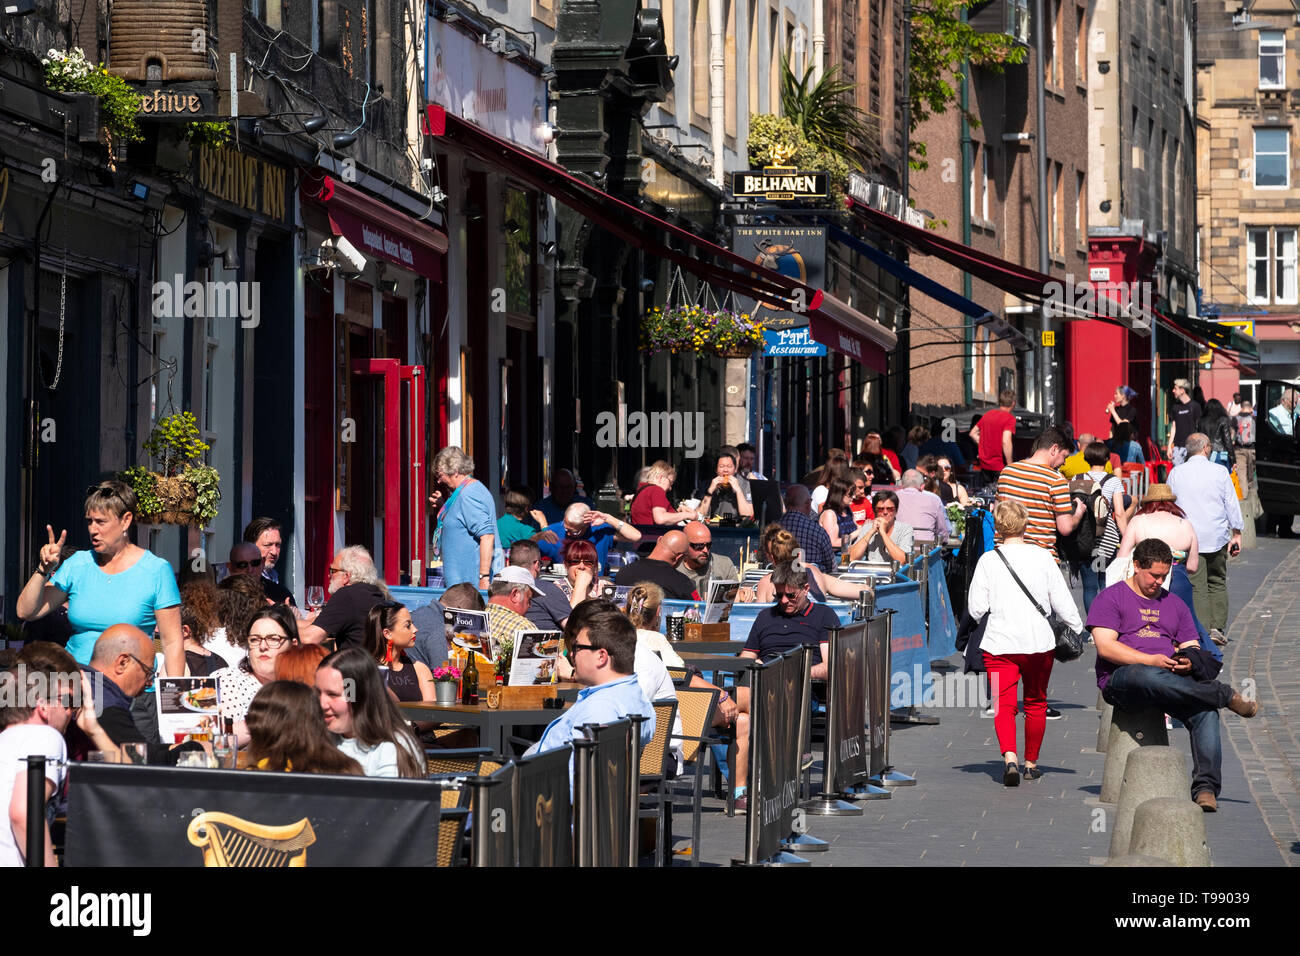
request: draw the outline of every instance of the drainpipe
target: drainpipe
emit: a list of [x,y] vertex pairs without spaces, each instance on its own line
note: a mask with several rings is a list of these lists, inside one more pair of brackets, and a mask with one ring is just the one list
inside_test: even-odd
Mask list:
[[813,0],[813,20],[812,35],[814,81],[820,81],[823,75],[824,63],[825,34],[824,23],[824,0]]
[[[1051,223],[1052,212],[1048,204],[1048,165],[1045,112],[1046,107],[1044,67],[1047,49],[1043,23],[1044,9],[1043,0],[1036,0],[1034,12],[1036,58],[1032,67],[1035,74],[1036,102],[1037,175],[1039,264],[1039,272],[1050,275],[1051,266],[1050,255]],[[1041,337],[1038,348],[1040,392],[1039,409],[1052,424],[1056,421],[1055,383],[1051,350],[1044,346]],[[1052,331],[1052,321],[1046,308],[1040,308],[1040,333]]]
[[712,163],[712,180],[721,187],[725,180],[724,157],[725,114],[725,62],[723,29],[724,11],[724,0],[709,0],[710,44],[709,48],[710,84],[710,116]]
[[[971,159],[972,142],[967,114],[969,103],[969,83],[970,63],[968,59],[963,65],[960,92],[961,117],[960,122],[962,177],[962,243],[969,247],[972,239],[972,201],[970,184],[973,178],[973,165]],[[963,405],[969,409],[973,401],[974,343],[974,316],[965,316],[963,326]],[[963,271],[963,295],[968,301],[973,293],[971,274]],[[961,20],[964,24],[967,19],[967,9],[961,7]]]

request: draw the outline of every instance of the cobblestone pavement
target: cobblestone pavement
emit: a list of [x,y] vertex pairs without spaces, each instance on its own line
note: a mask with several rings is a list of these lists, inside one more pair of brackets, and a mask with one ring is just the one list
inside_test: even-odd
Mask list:
[[[809,834],[830,843],[829,851],[803,854],[815,866],[1077,866],[1105,862],[1116,806],[1098,802],[1105,757],[1095,751],[1099,720],[1091,644],[1080,661],[1055,666],[1049,700],[1064,716],[1048,723],[1041,759],[1044,777],[1011,790],[1001,785],[1001,762],[991,719],[983,717],[972,687],[950,685],[948,698],[922,710],[942,718],[939,726],[892,726],[891,757],[898,770],[917,778],[917,786],[895,789],[891,799],[858,803],[865,813],[856,817],[807,817]],[[1300,755],[1294,718],[1300,711],[1300,603],[1300,548],[1290,541],[1260,538],[1258,545],[1230,564],[1231,616],[1223,679],[1240,686],[1245,679],[1254,679],[1263,713],[1251,722],[1224,711],[1223,791],[1218,813],[1204,815],[1212,862],[1217,866],[1271,866],[1300,864],[1300,801],[1296,781]],[[722,866],[744,855],[744,817],[725,818],[719,801],[707,800],[702,825],[702,863]],[[1176,724],[1169,741],[1190,757],[1188,734]],[[689,817],[678,814],[674,824],[679,838],[689,832]],[[820,786],[820,760],[813,773],[814,791]],[[970,696],[956,700],[958,687]]]

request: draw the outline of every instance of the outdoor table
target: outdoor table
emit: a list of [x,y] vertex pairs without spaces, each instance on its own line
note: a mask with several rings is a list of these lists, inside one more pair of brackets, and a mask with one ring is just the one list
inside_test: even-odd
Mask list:
[[669,641],[671,648],[685,659],[685,652],[713,654],[725,654],[729,652],[739,653],[745,647],[745,641]]
[[512,730],[517,726],[548,725],[571,704],[571,698],[576,696],[578,684],[559,684],[561,699],[566,699],[566,708],[489,709],[483,699],[476,705],[444,705],[420,702],[402,702],[397,705],[406,719],[421,722],[461,724],[476,728],[479,733],[480,746],[490,747],[498,754],[509,757],[508,739]]

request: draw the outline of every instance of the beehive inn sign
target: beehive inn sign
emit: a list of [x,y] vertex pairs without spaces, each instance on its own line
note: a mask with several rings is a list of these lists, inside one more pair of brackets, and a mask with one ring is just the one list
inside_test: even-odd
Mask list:
[[166,87],[140,90],[141,105],[138,115],[143,118],[157,121],[172,120],[192,122],[197,121],[211,121],[221,119],[216,114],[216,92],[210,87],[183,87],[171,85]]
[[762,199],[769,201],[787,201],[826,197],[828,193],[829,174],[824,171],[808,171],[786,166],[769,166],[756,170],[736,171],[732,173],[732,191],[735,198]]

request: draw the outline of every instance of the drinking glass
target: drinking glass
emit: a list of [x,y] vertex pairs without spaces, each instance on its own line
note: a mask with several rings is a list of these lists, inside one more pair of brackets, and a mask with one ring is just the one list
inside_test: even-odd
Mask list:
[[213,755],[219,768],[228,769],[236,769],[238,743],[236,735],[230,734],[221,734],[215,736],[213,740]]
[[123,749],[127,763],[142,765],[147,763],[148,749],[148,745],[143,742],[130,742],[123,745]]
[[88,751],[86,758],[86,762],[93,763],[106,763],[110,762],[115,763],[119,762],[118,757],[116,753],[99,750]]
[[186,751],[178,754],[177,767],[202,768],[209,768],[213,766],[211,759],[207,753],[202,751]]
[[309,612],[314,612],[319,610],[324,604],[324,589],[320,586],[311,586],[307,588],[306,601]]

